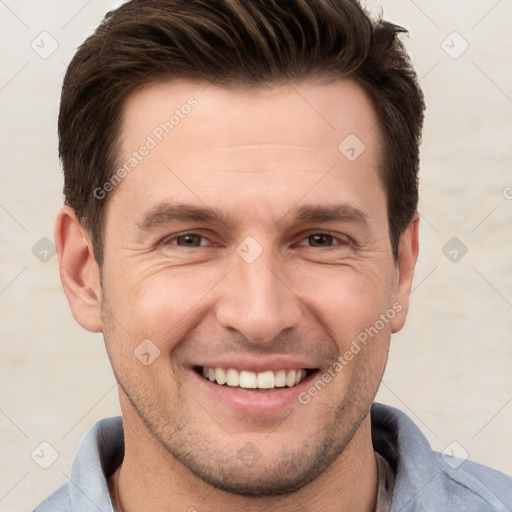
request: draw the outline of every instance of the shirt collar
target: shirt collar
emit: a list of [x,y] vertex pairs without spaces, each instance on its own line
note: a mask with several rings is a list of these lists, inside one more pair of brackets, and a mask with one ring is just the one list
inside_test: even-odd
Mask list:
[[124,438],[122,421],[121,417],[112,417],[100,420],[91,426],[80,442],[72,463],[69,484],[72,510],[99,510],[103,512],[113,512],[108,486],[108,479],[122,462],[124,455]]
[[408,511],[415,512],[428,512],[445,508],[447,503],[452,503],[454,498],[454,489],[458,489],[456,492],[478,496],[482,503],[487,502],[497,512],[505,512],[509,510],[497,496],[475,475],[470,471],[466,471],[461,467],[457,469],[448,464],[442,455],[433,451],[427,439],[417,426],[406,414],[395,408],[377,403],[371,407],[372,429],[372,438],[374,449],[386,458],[397,475],[390,512]]

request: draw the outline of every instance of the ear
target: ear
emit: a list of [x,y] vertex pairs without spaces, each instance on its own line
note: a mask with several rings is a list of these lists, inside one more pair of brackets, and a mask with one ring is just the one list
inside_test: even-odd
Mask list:
[[71,308],[74,319],[83,327],[92,332],[102,332],[100,272],[93,253],[91,240],[88,232],[80,223],[71,207],[65,206],[59,211],[56,221],[54,234],[59,263],[60,276],[64,291]]
[[391,322],[392,333],[400,331],[403,328],[409,307],[409,298],[411,291],[415,266],[417,261],[419,249],[419,215],[416,213],[408,226],[402,234],[399,241],[398,256],[396,264],[396,277],[394,291],[394,308],[397,313]]

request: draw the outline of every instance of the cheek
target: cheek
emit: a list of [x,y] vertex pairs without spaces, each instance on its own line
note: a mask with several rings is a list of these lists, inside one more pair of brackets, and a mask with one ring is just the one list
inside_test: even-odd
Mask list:
[[341,267],[337,269],[319,269],[315,272],[309,271],[308,275],[296,280],[302,283],[298,294],[310,312],[323,324],[328,328],[331,334],[335,339],[345,343],[350,342],[367,328],[374,325],[379,319],[381,314],[386,314],[390,307],[392,294],[387,283],[391,279],[384,279],[380,273],[368,271],[363,272],[353,267]]
[[109,281],[104,284],[110,307],[119,325],[113,327],[117,330],[122,329],[121,337],[127,332],[136,340],[148,338],[155,342],[162,351],[171,349],[186,332],[192,322],[197,321],[197,315],[204,314],[211,294],[225,273],[222,269],[210,267],[183,268],[183,269],[154,265],[147,271],[140,269],[136,272],[121,272],[111,275]]

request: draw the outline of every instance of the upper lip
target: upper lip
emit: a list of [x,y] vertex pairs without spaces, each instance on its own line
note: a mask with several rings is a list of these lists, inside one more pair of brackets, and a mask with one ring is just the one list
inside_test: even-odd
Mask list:
[[258,373],[266,371],[271,371],[299,369],[313,370],[318,368],[318,366],[312,365],[310,361],[307,361],[296,358],[285,357],[277,355],[269,358],[268,356],[264,359],[257,359],[252,357],[223,358],[199,361],[191,366],[198,367],[232,369],[240,371],[244,370]]

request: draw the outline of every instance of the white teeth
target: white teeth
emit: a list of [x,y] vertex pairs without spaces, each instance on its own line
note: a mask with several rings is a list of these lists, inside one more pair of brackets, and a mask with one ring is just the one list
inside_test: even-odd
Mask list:
[[224,369],[220,368],[216,368],[215,371],[215,377],[218,384],[222,385],[226,383],[227,379],[226,371]]
[[257,387],[257,376],[254,372],[246,371],[241,371],[240,374],[240,379],[239,386],[243,388],[250,389],[256,389]]
[[259,389],[270,389],[275,387],[274,381],[275,383],[274,373],[271,371],[267,371],[265,372],[259,373],[257,376],[257,385]]
[[275,387],[284,387],[286,384],[286,371],[284,370],[280,370],[276,372],[274,381]]
[[228,369],[227,374],[227,385],[232,387],[236,387],[239,386],[240,379],[239,372],[233,369]]
[[289,387],[291,387],[295,385],[296,371],[294,370],[292,370],[288,372],[286,378],[286,385]]
[[246,370],[238,371],[232,368],[228,369],[220,368],[212,368],[202,367],[202,373],[203,377],[220,385],[226,385],[230,387],[240,387],[246,389],[269,389],[286,387],[292,387],[300,383],[306,377],[306,372],[301,369],[271,371],[270,370],[258,373]]

